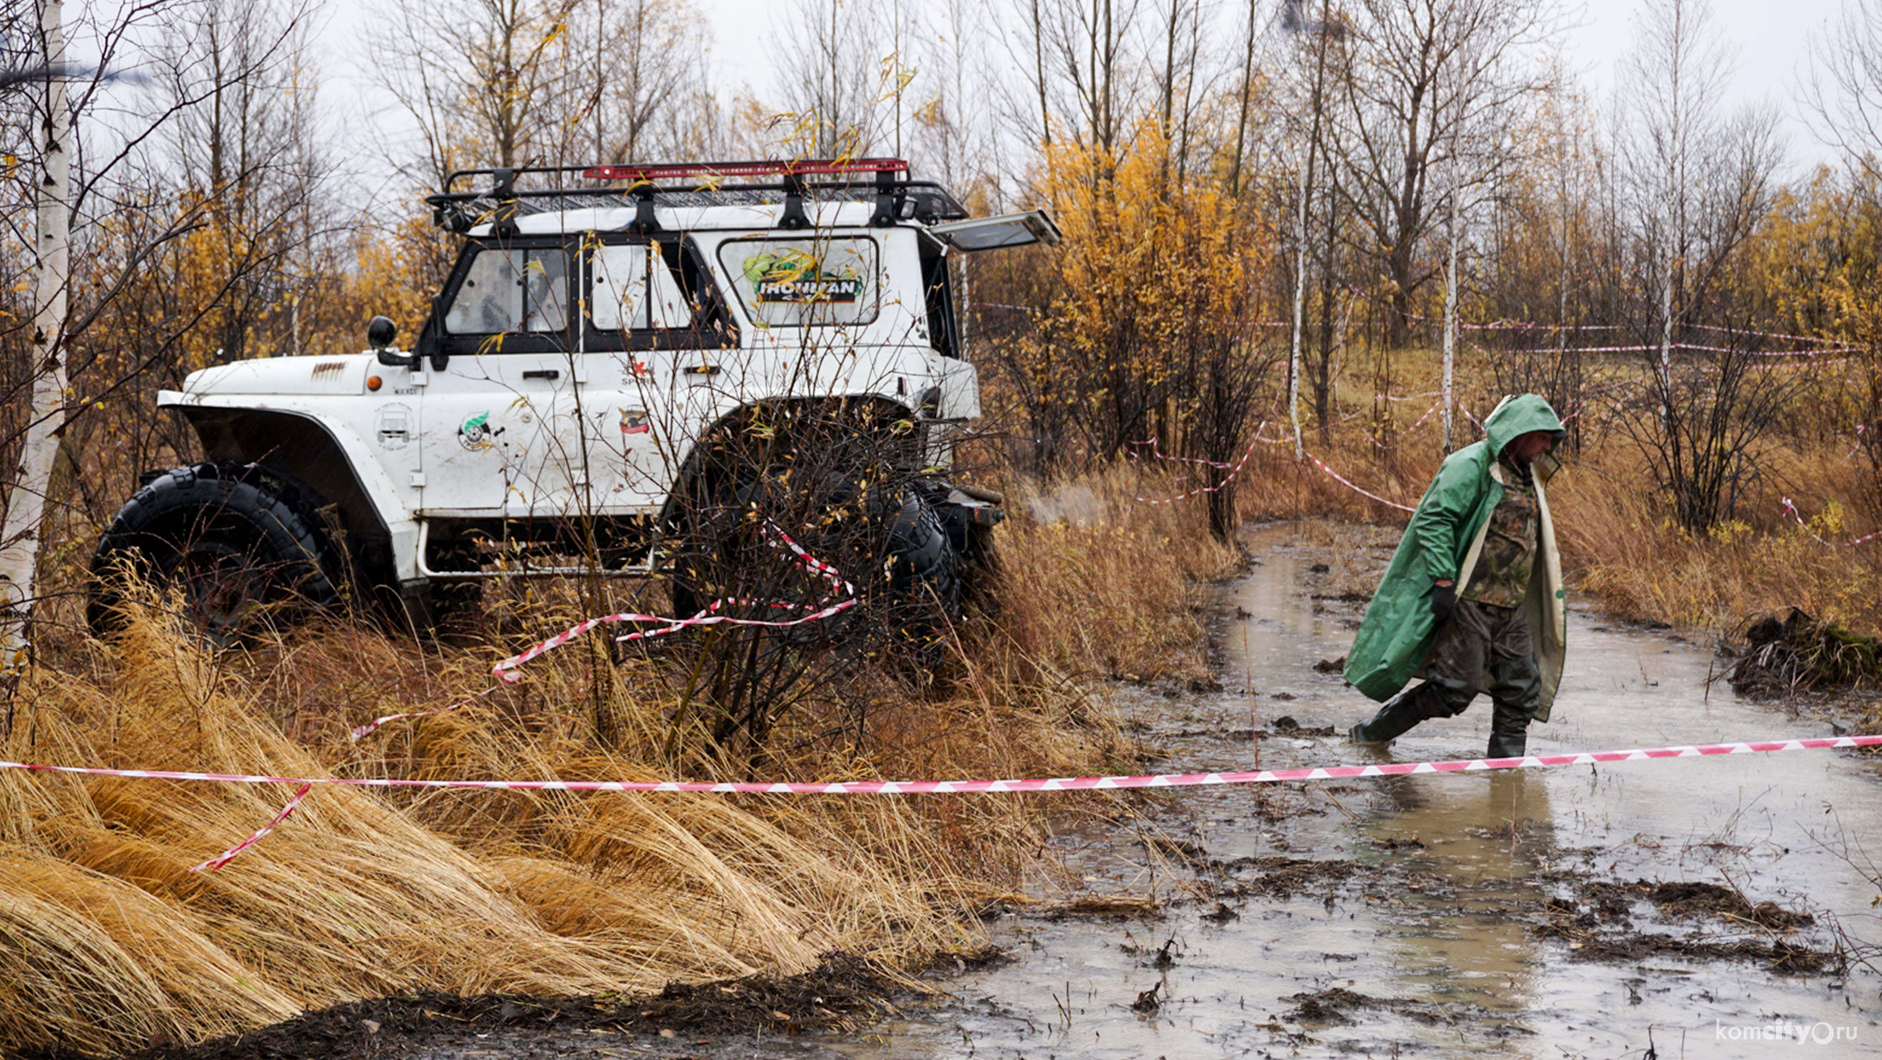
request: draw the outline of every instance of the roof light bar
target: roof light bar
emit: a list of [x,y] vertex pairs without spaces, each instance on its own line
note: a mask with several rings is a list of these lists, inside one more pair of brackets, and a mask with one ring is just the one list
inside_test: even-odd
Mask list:
[[906,160],[889,158],[827,160],[784,160],[684,163],[644,165],[634,164],[608,164],[589,167],[581,172],[584,178],[596,180],[648,181],[689,177],[748,177],[907,173],[910,167]]

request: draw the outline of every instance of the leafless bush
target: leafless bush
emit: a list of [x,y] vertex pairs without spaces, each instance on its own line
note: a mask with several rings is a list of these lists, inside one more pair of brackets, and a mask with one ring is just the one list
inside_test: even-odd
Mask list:
[[[1567,417],[1579,411],[1586,402],[1584,353],[1579,347],[1588,340],[1571,328],[1539,329],[1502,331],[1497,350],[1491,354],[1490,365],[1497,391],[1507,394],[1535,393],[1544,396],[1560,416]],[[1580,438],[1580,417],[1576,416],[1565,423],[1578,447]]]
[[876,690],[844,678],[871,667],[918,690],[945,655],[959,593],[957,558],[932,504],[934,484],[918,475],[918,447],[913,425],[876,405],[832,403],[751,409],[705,438],[677,502],[672,596],[676,617],[733,618],[741,622],[703,625],[672,650],[682,691],[669,738],[704,747],[712,757],[756,763],[772,751],[767,742],[781,717],[809,699],[833,705],[831,729],[818,737],[863,747]]
[[1736,326],[1706,335],[1712,341],[1684,346],[1664,361],[1658,345],[1643,341],[1644,386],[1632,399],[1623,399],[1619,423],[1636,445],[1656,486],[1669,504],[1676,524],[1691,532],[1703,531],[1735,516],[1738,504],[1764,476],[1767,436],[1798,387],[1798,369],[1768,355],[1763,335]]

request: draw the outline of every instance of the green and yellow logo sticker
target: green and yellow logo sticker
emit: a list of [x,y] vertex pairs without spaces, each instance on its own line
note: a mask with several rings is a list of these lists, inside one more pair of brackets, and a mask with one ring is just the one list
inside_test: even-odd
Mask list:
[[825,272],[822,260],[813,252],[797,249],[785,249],[752,257],[743,266],[744,277],[754,287],[759,302],[796,304],[817,303],[840,304],[856,303],[862,293],[864,278],[853,268]]

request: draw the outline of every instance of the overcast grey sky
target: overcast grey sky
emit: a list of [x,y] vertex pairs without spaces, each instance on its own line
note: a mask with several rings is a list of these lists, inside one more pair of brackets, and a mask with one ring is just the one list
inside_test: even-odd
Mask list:
[[[1740,68],[1736,83],[1743,99],[1770,92],[1788,109],[1793,68],[1805,60],[1807,35],[1836,20],[1841,0],[1713,0],[1717,24],[1739,52]],[[792,7],[777,0],[695,0],[695,5],[712,19],[716,49],[725,69],[763,89],[770,75],[768,29]],[[1629,47],[1637,0],[1584,0],[1583,26],[1572,31],[1564,41],[1564,52],[1605,89],[1612,66]],[[986,0],[990,11],[1009,6],[1019,0]],[[1279,0],[1268,2],[1278,12]]]
[[[1824,32],[1840,12],[1841,0],[1714,0],[1716,20],[1738,60],[1730,104],[1768,96],[1781,109],[1793,164],[1805,165],[1828,156],[1810,131],[1796,103],[1793,88],[1807,61],[1809,35]],[[728,95],[747,85],[762,98],[771,94],[777,21],[788,16],[794,7],[783,0],[691,0],[690,7],[710,20],[715,60]],[[1639,4],[1636,0],[1583,0],[1581,25],[1564,35],[1562,53],[1582,72],[1596,106],[1606,107],[1615,64],[1628,49]],[[335,0],[327,6],[328,26],[323,36],[328,100],[369,114],[368,121],[386,136],[401,123],[400,115],[375,107],[357,65],[364,12],[389,0]],[[983,0],[992,13],[1020,0]],[[1235,0],[1224,0],[1224,8],[1236,7]],[[349,116],[349,128],[363,132]],[[1280,0],[1265,0],[1278,11]]]

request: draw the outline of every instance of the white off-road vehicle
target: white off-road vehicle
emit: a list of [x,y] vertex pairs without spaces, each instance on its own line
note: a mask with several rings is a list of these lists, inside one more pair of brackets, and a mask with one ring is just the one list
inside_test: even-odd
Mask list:
[[1000,516],[998,495],[948,482],[955,439],[980,412],[976,370],[964,356],[949,255],[1060,239],[1044,211],[974,219],[940,186],[910,179],[905,161],[874,159],[463,171],[429,199],[437,224],[464,237],[463,249],[417,338],[401,349],[390,320],[374,318],[365,352],[348,356],[267,357],[198,370],[158,401],[187,417],[201,440],[205,462],[147,475],[96,547],[93,622],[108,624],[124,569],[182,589],[197,618],[211,631],[234,631],[272,600],[380,599],[428,622],[452,594],[499,577],[583,574],[671,575],[677,612],[707,607],[727,575],[708,570],[766,491],[816,492],[826,510],[844,501],[883,528],[881,550],[952,598],[956,567]]

